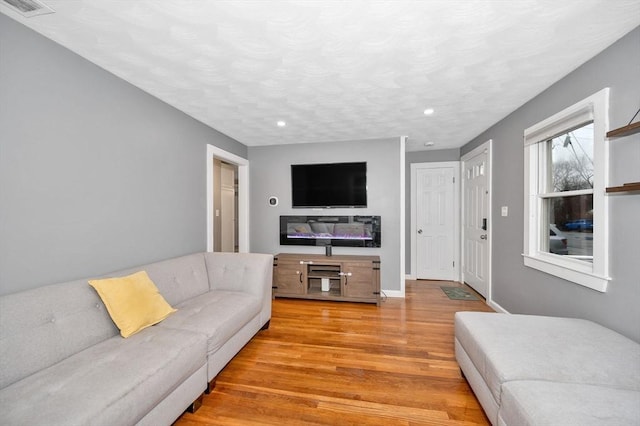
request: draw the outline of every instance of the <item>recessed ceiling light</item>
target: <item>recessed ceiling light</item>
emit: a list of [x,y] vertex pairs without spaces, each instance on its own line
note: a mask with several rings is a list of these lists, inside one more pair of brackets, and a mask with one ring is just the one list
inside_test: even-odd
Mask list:
[[281,120],[282,121],[278,121],[277,124],[278,127],[284,127],[286,126],[286,122]]
[[424,115],[432,115],[434,113],[434,109],[432,108],[428,108],[424,110]]
[[40,0],[3,0],[2,4],[11,8],[20,13],[24,16],[28,18],[39,15],[55,13],[55,10],[41,2]]
[[429,147],[431,147],[435,145],[435,143],[433,142],[428,142],[424,143],[424,146]]

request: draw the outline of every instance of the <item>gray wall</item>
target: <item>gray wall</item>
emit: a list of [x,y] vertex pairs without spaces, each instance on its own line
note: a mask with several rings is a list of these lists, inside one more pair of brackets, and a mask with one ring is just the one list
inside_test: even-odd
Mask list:
[[206,249],[206,144],[210,143],[246,158],[246,147],[182,113],[5,16],[0,13],[0,295],[46,284],[98,274],[147,262]]
[[405,152],[405,200],[405,221],[406,225],[405,234],[405,250],[406,254],[405,263],[405,274],[412,274],[411,255],[411,174],[411,163],[426,163],[439,162],[460,161],[460,150],[456,148],[454,149]]
[[[610,128],[626,125],[640,106],[640,27],[625,37],[473,140],[462,148],[462,155],[489,139],[493,139],[493,197],[492,213],[494,220],[492,263],[493,300],[512,313],[524,313],[587,318],[617,330],[635,340],[640,341],[640,245],[640,194],[609,195],[610,243],[609,259],[611,280],[606,293],[600,293],[524,266],[521,255],[523,248],[523,131],[528,127],[554,114],[605,87],[610,87]],[[610,141],[610,186],[632,181],[640,181],[640,134]],[[500,217],[500,206],[509,206],[509,217]]]
[[[337,247],[333,249],[333,254],[346,254],[379,255],[381,259],[381,285],[383,290],[400,290],[401,263],[400,258],[400,219],[401,215],[400,198],[401,181],[400,170],[401,153],[399,138],[394,140],[359,141],[332,143],[249,147],[251,197],[250,202],[251,251],[267,253],[291,252],[324,254],[324,248],[305,246],[279,246],[279,215],[380,215],[382,227],[382,248],[359,248]],[[290,164],[305,163],[350,162],[353,161],[367,161],[368,207],[353,209],[291,209]],[[277,207],[269,207],[267,201],[270,195],[277,196],[280,201]]]

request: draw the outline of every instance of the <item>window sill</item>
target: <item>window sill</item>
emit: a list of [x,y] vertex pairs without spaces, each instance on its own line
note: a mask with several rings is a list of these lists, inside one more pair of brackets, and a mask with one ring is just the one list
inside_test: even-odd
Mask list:
[[535,257],[523,254],[524,265],[561,278],[594,290],[601,292],[606,292],[608,283],[610,278],[594,274],[594,273],[570,268],[555,262],[553,258],[548,259],[538,256]]

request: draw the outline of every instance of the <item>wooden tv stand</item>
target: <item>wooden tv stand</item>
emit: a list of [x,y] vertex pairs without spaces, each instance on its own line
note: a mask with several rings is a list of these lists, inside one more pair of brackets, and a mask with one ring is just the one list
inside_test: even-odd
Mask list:
[[360,302],[380,304],[380,260],[378,256],[340,255],[331,256],[308,254],[279,253],[274,258],[274,296],[279,297],[340,301]]

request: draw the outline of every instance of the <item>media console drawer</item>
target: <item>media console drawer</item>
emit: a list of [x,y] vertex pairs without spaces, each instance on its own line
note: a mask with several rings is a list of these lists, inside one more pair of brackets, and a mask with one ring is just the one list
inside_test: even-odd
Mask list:
[[378,256],[341,255],[330,256],[303,254],[281,253],[274,256],[274,297],[283,297],[373,303],[380,305],[380,260]]

